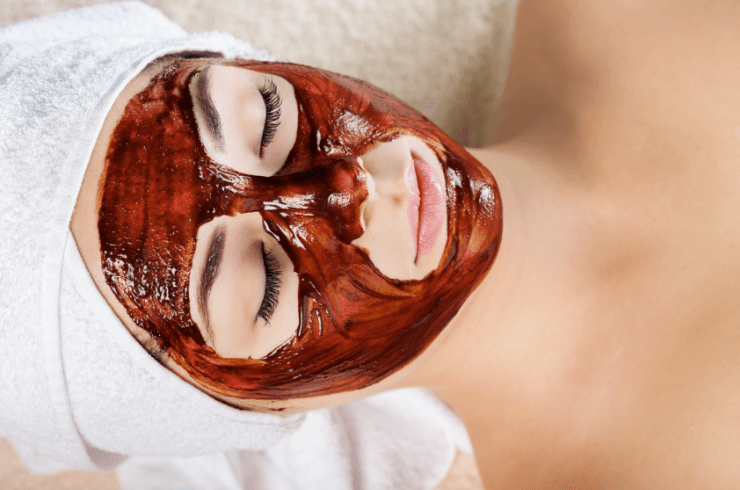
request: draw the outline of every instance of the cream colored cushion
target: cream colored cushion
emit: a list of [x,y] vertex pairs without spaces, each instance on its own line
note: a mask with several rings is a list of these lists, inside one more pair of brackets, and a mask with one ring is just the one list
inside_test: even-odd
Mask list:
[[[482,146],[490,130],[494,114],[504,89],[511,53],[517,0],[170,0],[143,0],[159,9],[189,32],[222,30],[269,51],[279,60],[301,63],[356,77],[377,85],[420,111],[465,146]],[[98,0],[12,0],[3,3],[0,13],[0,27],[36,16],[82,6],[106,2]]]

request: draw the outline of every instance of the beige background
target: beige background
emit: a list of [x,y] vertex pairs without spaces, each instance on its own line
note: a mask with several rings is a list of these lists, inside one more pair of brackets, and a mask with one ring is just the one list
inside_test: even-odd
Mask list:
[[[461,143],[468,146],[482,146],[490,131],[494,115],[504,88],[511,55],[517,0],[143,0],[159,9],[189,32],[220,30],[249,41],[256,47],[268,50],[279,60],[303,63],[366,80],[393,94],[421,112]],[[7,490],[118,489],[115,475],[78,471],[44,477],[28,475],[7,441],[0,439],[0,488]],[[44,14],[105,2],[101,0],[0,0],[0,27]],[[472,456],[460,454],[455,466],[439,489],[482,489]]]
[[[149,0],[145,0],[190,32],[221,30],[251,42],[254,46],[270,51],[279,60],[306,64],[363,79],[386,90],[420,111],[461,143],[468,146],[481,146],[490,132],[493,117],[504,87],[510,59],[517,0]],[[0,27],[36,16],[80,6],[104,3],[104,0],[1,0]]]

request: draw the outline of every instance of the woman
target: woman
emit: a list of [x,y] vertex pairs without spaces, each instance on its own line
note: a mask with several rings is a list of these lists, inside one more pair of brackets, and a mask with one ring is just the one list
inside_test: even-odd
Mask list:
[[487,487],[665,487],[691,481],[691,486],[728,487],[738,480],[735,472],[738,340],[734,317],[737,292],[734,213],[736,188],[738,98],[730,91],[738,12],[734,6],[707,6],[705,12],[676,4],[630,6],[601,4],[599,11],[582,3],[521,2],[509,85],[501,106],[491,148],[473,153],[490,168],[500,186],[506,224],[497,261],[462,309],[424,354],[396,375],[372,386],[425,386],[453,405],[467,424]]
[[733,318],[736,294],[733,213],[738,101],[729,88],[738,10],[732,5],[707,6],[701,14],[695,6],[599,4],[599,11],[584,3],[520,2],[512,69],[489,149],[473,152],[496,178],[506,219],[497,260],[461,309],[421,355],[390,376],[364,389],[340,396],[360,396],[372,390],[406,385],[427,387],[450,403],[466,422],[487,487],[666,487],[691,482],[689,486],[730,487],[735,481],[737,344]]

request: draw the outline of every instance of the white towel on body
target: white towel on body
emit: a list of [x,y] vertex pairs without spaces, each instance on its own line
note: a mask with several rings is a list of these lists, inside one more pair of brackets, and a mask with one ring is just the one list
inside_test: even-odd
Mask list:
[[7,437],[31,472],[48,473],[77,468],[104,471],[118,467],[123,489],[273,489],[432,488],[446,475],[458,449],[470,452],[470,444],[462,424],[440,401],[422,390],[410,389],[384,393],[346,406],[284,417],[238,410],[222,404],[189,385],[149,356],[112,312],[90,278],[69,231],[69,224],[86,166],[105,117],[121,89],[151,61],[163,55],[183,51],[216,51],[228,58],[270,59],[268,54],[224,33],[189,35],[156,10],[136,1],[75,10],[36,19],[0,30],[0,334],[0,437]]

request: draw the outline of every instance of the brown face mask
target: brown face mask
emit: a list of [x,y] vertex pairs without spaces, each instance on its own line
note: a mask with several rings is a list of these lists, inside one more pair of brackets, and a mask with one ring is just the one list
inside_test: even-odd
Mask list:
[[[106,281],[135,323],[150,333],[164,350],[200,384],[220,394],[247,399],[287,399],[329,394],[368,387],[403,367],[423,352],[453,317],[493,263],[501,240],[502,211],[498,187],[489,172],[459,145],[421,115],[381,91],[361,81],[299,65],[283,63],[243,62],[229,64],[283,77],[293,85],[298,105],[297,140],[283,168],[273,177],[248,176],[212,161],[200,141],[188,87],[194,71],[177,65],[165,71],[131,101],[113,134],[107,156],[98,226]],[[208,346],[190,315],[189,282],[198,228],[218,216],[260,212],[265,228],[289,255],[299,279],[299,323],[295,337],[262,359],[222,358]],[[357,158],[380,142],[390,141],[404,133],[418,136],[437,152],[445,174],[448,216],[447,241],[439,266],[422,280],[395,280],[381,274],[363,250],[350,243],[361,235],[360,205],[369,193]],[[330,199],[338,193],[350,199]]]

